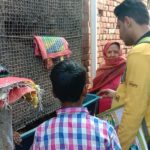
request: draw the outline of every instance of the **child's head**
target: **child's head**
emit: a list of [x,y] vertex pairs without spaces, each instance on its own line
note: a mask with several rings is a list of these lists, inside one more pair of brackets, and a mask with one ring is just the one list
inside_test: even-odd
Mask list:
[[63,103],[65,102],[74,103],[78,102],[80,99],[83,93],[85,87],[86,81],[86,73],[85,69],[78,64],[74,62],[70,61],[63,61],[54,66],[54,67],[51,72],[50,77],[52,84],[53,92],[55,96],[56,97]]

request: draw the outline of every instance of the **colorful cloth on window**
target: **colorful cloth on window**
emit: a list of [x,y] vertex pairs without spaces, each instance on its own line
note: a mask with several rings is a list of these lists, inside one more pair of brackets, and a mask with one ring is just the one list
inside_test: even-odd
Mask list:
[[71,52],[68,46],[68,42],[62,37],[57,37],[41,36],[34,36],[35,52],[35,56],[41,56],[44,61],[45,61],[47,69],[49,69],[53,66],[53,62],[52,59],[54,58],[61,57],[65,56],[70,57],[71,53]]

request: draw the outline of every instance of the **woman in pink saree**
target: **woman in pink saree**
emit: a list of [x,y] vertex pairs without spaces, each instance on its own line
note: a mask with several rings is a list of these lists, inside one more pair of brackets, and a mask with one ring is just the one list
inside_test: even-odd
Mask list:
[[[90,88],[90,93],[97,93],[99,96],[99,91],[103,89],[107,89],[107,88],[111,89],[116,90],[121,80],[121,76],[123,75],[126,65],[126,61],[124,57],[122,57],[122,51],[120,48],[120,44],[117,42],[108,42],[105,46],[103,50],[103,56],[105,61],[104,64],[102,64],[98,70],[97,70],[95,79],[93,81],[93,86],[91,90]],[[99,100],[99,113],[103,112],[111,108],[112,100],[111,98],[103,98]]]

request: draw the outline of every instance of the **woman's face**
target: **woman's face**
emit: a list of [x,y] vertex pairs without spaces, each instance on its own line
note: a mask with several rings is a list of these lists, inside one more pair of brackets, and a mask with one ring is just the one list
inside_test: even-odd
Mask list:
[[113,57],[114,58],[115,56],[115,58],[119,56],[120,54],[120,49],[117,44],[112,44],[108,49],[106,55],[108,58],[112,58]]

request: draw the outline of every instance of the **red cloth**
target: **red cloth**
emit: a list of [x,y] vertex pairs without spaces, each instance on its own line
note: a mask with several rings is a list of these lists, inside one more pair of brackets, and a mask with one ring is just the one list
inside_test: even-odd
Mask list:
[[7,100],[7,104],[11,104],[15,102],[25,95],[25,94],[33,92],[33,93],[36,92],[33,88],[29,86],[29,84],[33,84],[33,83],[30,79],[14,77],[7,77],[3,78],[0,78],[0,86],[1,94],[4,94],[4,99],[2,95],[2,97],[0,97],[0,108],[4,107],[4,106],[6,103],[6,98]]
[[[95,79],[93,81],[93,87],[94,88],[90,89],[90,93],[95,93],[103,89],[109,88],[110,89],[116,90],[120,82],[121,77],[123,74],[126,66],[126,62],[125,58],[122,57],[122,52],[120,48],[120,52],[119,57],[115,58],[108,58],[106,55],[108,49],[111,45],[115,43],[120,47],[120,44],[116,42],[108,42],[105,46],[103,50],[103,54],[105,62],[97,71]],[[99,103],[99,112],[105,111],[111,107],[111,101],[113,101],[109,98],[104,98],[106,99],[101,99]]]

